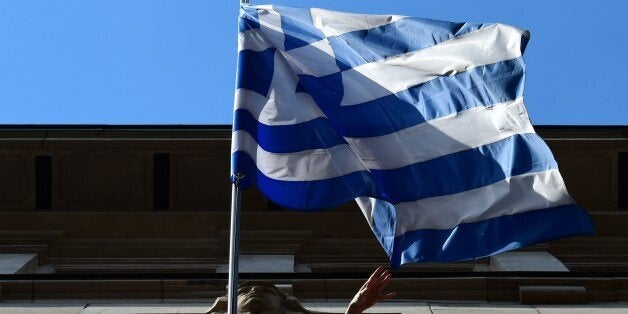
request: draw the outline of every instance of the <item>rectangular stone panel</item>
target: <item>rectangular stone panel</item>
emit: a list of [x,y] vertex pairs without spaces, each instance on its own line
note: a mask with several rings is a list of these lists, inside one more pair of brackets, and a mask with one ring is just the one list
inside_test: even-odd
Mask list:
[[326,296],[326,283],[324,279],[312,279],[308,280],[292,280],[293,292],[293,296],[294,296],[300,299],[316,299],[325,300]]
[[[229,212],[231,201],[231,189],[232,185],[229,180],[230,160],[228,150],[217,146],[216,150],[205,153],[179,153],[171,155],[172,169],[172,199],[171,204],[173,210],[200,210],[223,211]],[[242,192],[242,210],[246,211],[255,210],[264,210],[268,207],[266,198],[254,186]]]
[[433,300],[479,300],[483,301],[486,300],[486,280],[481,277],[477,277],[459,278],[454,277],[450,278],[440,278],[436,280],[428,278],[417,279],[403,278],[393,279],[387,289],[391,291],[397,291],[397,299],[404,299]]
[[587,292],[587,298],[589,302],[615,302],[614,281],[612,278],[590,278],[586,277],[578,278],[569,278],[531,277],[524,278],[518,277],[494,277],[492,278],[486,278],[487,284],[487,300],[490,302],[515,301],[519,299],[519,286],[581,286],[586,288]]
[[20,155],[4,154],[0,153],[0,210],[19,210],[32,209],[34,198],[32,170],[28,167],[34,164],[28,162],[32,156],[24,155]]
[[162,300],[162,293],[161,280],[150,280],[147,279],[143,280],[35,280],[33,286],[33,300],[56,299],[153,299]]
[[130,154],[73,154],[55,156],[53,163],[53,209],[110,210],[130,210],[149,209],[152,205],[152,178],[150,156],[128,153]]
[[26,176],[27,172],[26,163],[26,156],[22,156],[0,155],[0,178],[3,178],[0,181],[0,201],[23,201],[27,196],[27,180]]
[[614,288],[617,302],[627,302],[628,300],[628,278],[626,277],[618,277],[614,278]]
[[184,210],[229,210],[231,193],[231,185],[229,181],[229,156],[227,152],[215,152],[208,154],[189,154],[177,154],[172,156],[173,168],[173,194],[172,205],[173,209]]
[[196,280],[174,279],[167,279],[162,281],[163,291],[163,296],[165,301],[169,300],[173,301],[183,299],[206,299],[211,305],[211,300],[226,294],[226,282],[223,280]]
[[0,296],[2,301],[19,300],[26,300],[33,301],[33,280],[0,280],[0,286],[1,294]]
[[614,195],[614,187],[617,183],[617,179],[614,170],[612,155],[608,152],[604,152],[569,150],[558,149],[554,151],[562,175],[570,195],[584,208],[592,210],[609,210],[618,209]]

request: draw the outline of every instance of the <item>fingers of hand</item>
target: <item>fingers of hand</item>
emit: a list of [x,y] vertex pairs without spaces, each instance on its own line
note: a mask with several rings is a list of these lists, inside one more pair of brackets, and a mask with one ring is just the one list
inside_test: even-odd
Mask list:
[[372,282],[378,278],[381,277],[382,274],[387,271],[385,268],[380,266],[373,272],[367,281],[367,283]]
[[393,292],[385,294],[382,294],[382,292],[388,284],[392,278],[392,274],[387,270],[386,271],[382,273],[380,277],[378,278],[373,286],[372,291],[378,298],[380,300],[390,299],[390,298],[394,297],[396,293]]
[[378,293],[382,291],[391,279],[391,275],[392,276],[389,271],[387,271],[383,273],[381,277],[380,277],[375,281],[373,285],[373,289],[378,292]]
[[384,300],[392,298],[397,294],[393,292],[385,294],[381,294],[383,290],[390,281],[392,277],[392,275],[389,270],[383,267],[378,267],[373,273],[370,277],[365,283],[360,290],[363,295],[363,299],[369,299],[369,303],[374,303],[380,300]]
[[375,286],[378,280],[382,275],[383,273],[387,271],[385,268],[380,266],[372,273],[368,280],[364,283],[363,288],[370,289],[374,286]]
[[385,300],[393,298],[396,294],[396,292],[391,292],[386,294],[380,295],[380,296],[379,300],[382,301],[380,300]]

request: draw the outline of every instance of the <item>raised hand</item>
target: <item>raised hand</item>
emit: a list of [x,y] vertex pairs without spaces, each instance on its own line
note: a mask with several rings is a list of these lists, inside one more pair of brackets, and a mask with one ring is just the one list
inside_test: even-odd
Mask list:
[[383,294],[381,293],[391,279],[391,272],[383,267],[378,267],[358,291],[350,303],[345,314],[359,314],[371,307],[379,301],[393,298],[397,294],[394,292]]

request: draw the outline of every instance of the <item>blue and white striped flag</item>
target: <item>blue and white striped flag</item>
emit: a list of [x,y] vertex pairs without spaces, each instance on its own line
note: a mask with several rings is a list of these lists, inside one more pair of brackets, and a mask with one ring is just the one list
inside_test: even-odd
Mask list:
[[264,5],[254,6],[244,5],[239,20],[239,54],[232,143],[232,173],[241,173],[273,202],[288,208],[307,211],[331,208],[355,199],[395,268],[407,262],[456,261],[486,256],[557,238],[592,232],[593,226],[586,212],[577,206],[568,194],[551,152],[531,126],[523,101],[525,65],[522,56],[529,36],[528,32],[503,24],[456,23],[392,15],[368,15]]

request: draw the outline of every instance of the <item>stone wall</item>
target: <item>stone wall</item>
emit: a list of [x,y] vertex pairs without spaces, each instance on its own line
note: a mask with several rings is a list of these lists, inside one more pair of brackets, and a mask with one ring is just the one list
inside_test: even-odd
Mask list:
[[[58,127],[5,127],[0,130],[0,253],[38,253],[41,266],[48,266],[58,273],[136,273],[167,272],[210,273],[226,264],[230,197],[229,169],[230,131],[228,127]],[[555,154],[569,190],[574,198],[593,215],[598,232],[597,237],[578,237],[529,248],[551,252],[573,270],[587,271],[600,268],[610,271],[628,270],[628,233],[624,227],[628,221],[628,212],[622,211],[618,200],[628,180],[619,176],[619,153],[628,152],[628,128],[540,127],[539,131]],[[242,254],[289,254],[294,256],[296,271],[326,273],[361,271],[366,272],[387,260],[356,205],[350,203],[330,212],[314,213],[286,212],[269,202],[254,188],[244,193],[242,224]],[[486,259],[466,263],[428,264],[406,267],[408,271],[444,271],[467,272],[487,263]]]

